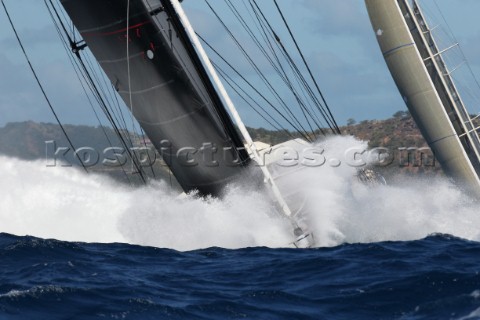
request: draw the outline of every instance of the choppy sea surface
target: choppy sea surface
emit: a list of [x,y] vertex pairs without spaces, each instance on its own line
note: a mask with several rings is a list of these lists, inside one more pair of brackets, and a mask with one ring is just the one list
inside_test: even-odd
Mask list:
[[[369,187],[355,182],[356,168],[326,164],[316,170],[295,174],[287,187],[304,194],[306,214],[301,221],[314,234],[317,249],[286,249],[293,239],[292,224],[273,209],[267,195],[247,185],[231,185],[222,198],[203,198],[193,194],[180,197],[167,184],[155,182],[143,187],[129,188],[104,177],[69,168],[45,166],[45,161],[26,161],[0,156],[0,319],[353,319],[480,319],[480,211],[477,204],[444,178],[397,180],[385,186]],[[342,159],[343,150],[365,144],[350,138],[336,138],[323,141],[326,159]]]
[[211,248],[186,252],[121,244],[88,244],[0,234],[0,319],[287,319],[480,319],[480,243],[468,241],[446,235],[433,235],[421,240],[342,245],[329,248],[307,249],[274,249],[262,247],[238,249]]

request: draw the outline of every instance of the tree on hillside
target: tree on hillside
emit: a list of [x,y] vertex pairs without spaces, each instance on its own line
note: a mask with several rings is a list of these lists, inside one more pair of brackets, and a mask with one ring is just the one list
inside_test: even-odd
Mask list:
[[350,126],[351,126],[356,124],[356,120],[352,118],[348,118],[350,119],[347,119],[347,125]]

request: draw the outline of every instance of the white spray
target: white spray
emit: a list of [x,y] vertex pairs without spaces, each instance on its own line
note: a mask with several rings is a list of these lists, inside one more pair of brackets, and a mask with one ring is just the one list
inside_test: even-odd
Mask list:
[[[189,250],[215,246],[227,248],[238,248],[256,246],[280,247],[287,246],[292,240],[292,233],[289,222],[274,212],[265,195],[241,186],[231,186],[223,199],[201,198],[194,195],[179,199],[166,184],[158,183],[135,189],[123,186],[107,178],[70,168],[47,167],[44,161],[29,162],[0,156],[0,190],[2,197],[0,204],[0,232],[72,241],[99,242],[122,242],[182,250]],[[404,185],[370,188],[360,185],[352,192],[352,178],[356,169],[347,165],[333,166],[329,159],[341,159],[346,149],[364,144],[351,138],[337,137],[322,143],[327,161],[323,166],[300,173],[292,179],[291,186],[304,192],[308,200],[309,224],[319,246],[333,246],[345,243],[370,242],[419,239],[434,233],[444,233],[476,241],[480,240],[480,214],[473,203],[445,180],[417,181]]]

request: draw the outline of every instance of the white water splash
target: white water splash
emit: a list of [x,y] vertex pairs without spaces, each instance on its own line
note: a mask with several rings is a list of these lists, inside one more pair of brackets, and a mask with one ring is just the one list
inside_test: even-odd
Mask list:
[[192,195],[182,198],[172,192],[166,184],[155,183],[148,186],[134,189],[121,185],[110,179],[94,174],[87,174],[77,169],[57,167],[47,167],[43,161],[28,162],[12,158],[0,157],[0,190],[2,194],[0,205],[0,232],[18,235],[30,235],[43,238],[52,238],[69,241],[99,242],[103,243],[120,242],[185,250],[216,246],[228,248],[237,248],[253,246],[265,246],[276,247],[288,245],[290,231],[289,224],[283,219],[279,219],[264,195],[254,190],[247,191],[239,187],[230,189],[224,199],[205,199]]
[[[71,241],[100,242],[122,242],[182,250],[188,250],[215,246],[229,248],[256,246],[283,247],[293,241],[289,223],[275,214],[264,194],[247,188],[231,187],[223,199],[204,199],[191,195],[181,199],[171,192],[166,185],[159,183],[135,189],[119,185],[110,179],[69,168],[50,168],[42,161],[29,162],[0,156],[0,190],[2,197],[0,204],[0,232]],[[342,243],[373,242],[392,240],[411,240],[423,238],[433,233],[444,233],[476,241],[480,240],[480,214],[476,206],[445,180],[415,181],[395,186],[384,186],[371,189],[358,184],[352,189],[352,177],[356,170],[350,166],[331,167],[328,162],[322,167],[305,170],[290,181],[291,188],[300,189],[309,196],[309,224],[320,246],[334,246]],[[340,137],[327,140],[322,146],[328,151],[325,155],[327,159],[340,158],[345,149],[363,144],[351,138]]]

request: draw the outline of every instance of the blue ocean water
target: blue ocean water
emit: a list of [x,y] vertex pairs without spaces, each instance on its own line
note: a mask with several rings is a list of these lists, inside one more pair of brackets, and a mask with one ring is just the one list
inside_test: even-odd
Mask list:
[[439,234],[415,241],[374,243],[370,244],[345,244],[330,248],[308,249],[273,249],[260,247],[232,250],[213,248],[186,252],[121,244],[86,244],[0,234],[0,319],[281,319],[480,319],[480,243]]

